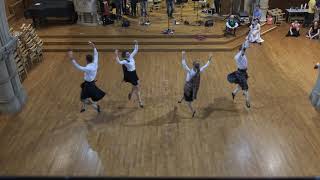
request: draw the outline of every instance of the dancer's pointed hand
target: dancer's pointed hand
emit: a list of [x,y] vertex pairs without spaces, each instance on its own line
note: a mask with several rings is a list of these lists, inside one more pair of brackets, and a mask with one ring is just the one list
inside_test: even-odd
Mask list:
[[117,48],[115,51],[116,56],[117,55],[118,57],[118,52],[119,52]]
[[211,52],[209,55],[209,58],[208,58],[211,63],[213,55]]

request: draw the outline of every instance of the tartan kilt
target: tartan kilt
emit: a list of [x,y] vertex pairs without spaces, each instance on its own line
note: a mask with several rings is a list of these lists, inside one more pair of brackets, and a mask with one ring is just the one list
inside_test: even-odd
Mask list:
[[99,101],[100,100],[104,97],[106,93],[100,89],[95,85],[95,81],[89,82],[86,81],[81,84],[81,100],[86,100],[84,99],[90,98],[95,102]]
[[230,83],[234,83],[239,85],[240,86],[242,90],[247,90],[249,89],[247,81],[248,77],[247,70],[242,70],[238,69],[238,70],[233,72],[229,74],[228,73],[227,79]]
[[123,81],[129,83],[130,83],[135,86],[139,85],[138,84],[139,79],[137,75],[136,70],[132,71],[127,71],[127,68],[123,65],[122,64],[123,72]]
[[194,94],[193,92],[192,83],[188,82],[186,82],[184,86],[184,100],[188,102],[192,102],[194,99]]

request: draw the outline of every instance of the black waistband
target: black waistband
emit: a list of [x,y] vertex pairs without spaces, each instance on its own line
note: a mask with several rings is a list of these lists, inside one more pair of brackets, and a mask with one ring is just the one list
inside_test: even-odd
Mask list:
[[238,69],[238,71],[242,72],[246,72],[248,70],[246,69]]
[[90,81],[84,81],[84,83],[94,83],[98,80],[94,80],[92,81],[88,82]]

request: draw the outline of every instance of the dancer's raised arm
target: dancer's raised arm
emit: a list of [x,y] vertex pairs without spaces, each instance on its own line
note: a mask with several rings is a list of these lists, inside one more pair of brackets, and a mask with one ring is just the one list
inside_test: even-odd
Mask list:
[[130,55],[132,59],[137,53],[138,51],[138,41],[136,40],[134,40],[135,46],[134,47],[134,51],[130,54],[132,55]]
[[118,49],[116,49],[115,52],[115,59],[118,63],[122,65],[125,64],[125,61],[121,61],[118,54]]
[[208,61],[205,65],[200,68],[200,72],[203,72],[209,65],[212,60],[212,53],[210,53],[208,57]]
[[67,57],[68,55],[68,57],[76,68],[81,71],[85,72],[89,72],[91,70],[87,67],[84,67],[79,65],[76,61],[73,55],[73,51],[72,50],[68,50]]
[[182,64],[183,68],[187,71],[190,71],[190,69],[187,64],[186,61],[186,52],[184,51],[182,51]]
[[94,43],[90,41],[88,43],[91,47],[92,45],[93,51],[93,62],[94,64],[98,64],[98,52],[96,47]]

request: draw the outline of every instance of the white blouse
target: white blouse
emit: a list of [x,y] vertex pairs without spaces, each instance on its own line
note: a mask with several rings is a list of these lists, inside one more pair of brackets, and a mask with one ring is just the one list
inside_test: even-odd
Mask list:
[[[184,59],[182,59],[182,65],[183,67],[187,72],[186,80],[187,82],[191,80],[196,74],[195,70],[192,68],[191,70],[186,63],[186,60]],[[205,65],[200,68],[200,73],[204,71],[205,69],[206,68],[207,68],[210,63],[210,61],[208,61]]]
[[138,46],[136,43],[134,50],[130,55],[130,57],[126,60],[122,60],[120,61],[117,57],[116,59],[119,64],[124,65],[125,65],[128,71],[135,71],[136,69],[135,65],[135,61],[134,56],[137,54],[138,50]]
[[72,61],[73,65],[79,70],[84,72],[84,80],[88,82],[94,81],[96,77],[97,73],[98,65],[98,52],[96,48],[94,48],[94,51],[93,62],[88,64],[84,67],[79,65],[74,58]]

